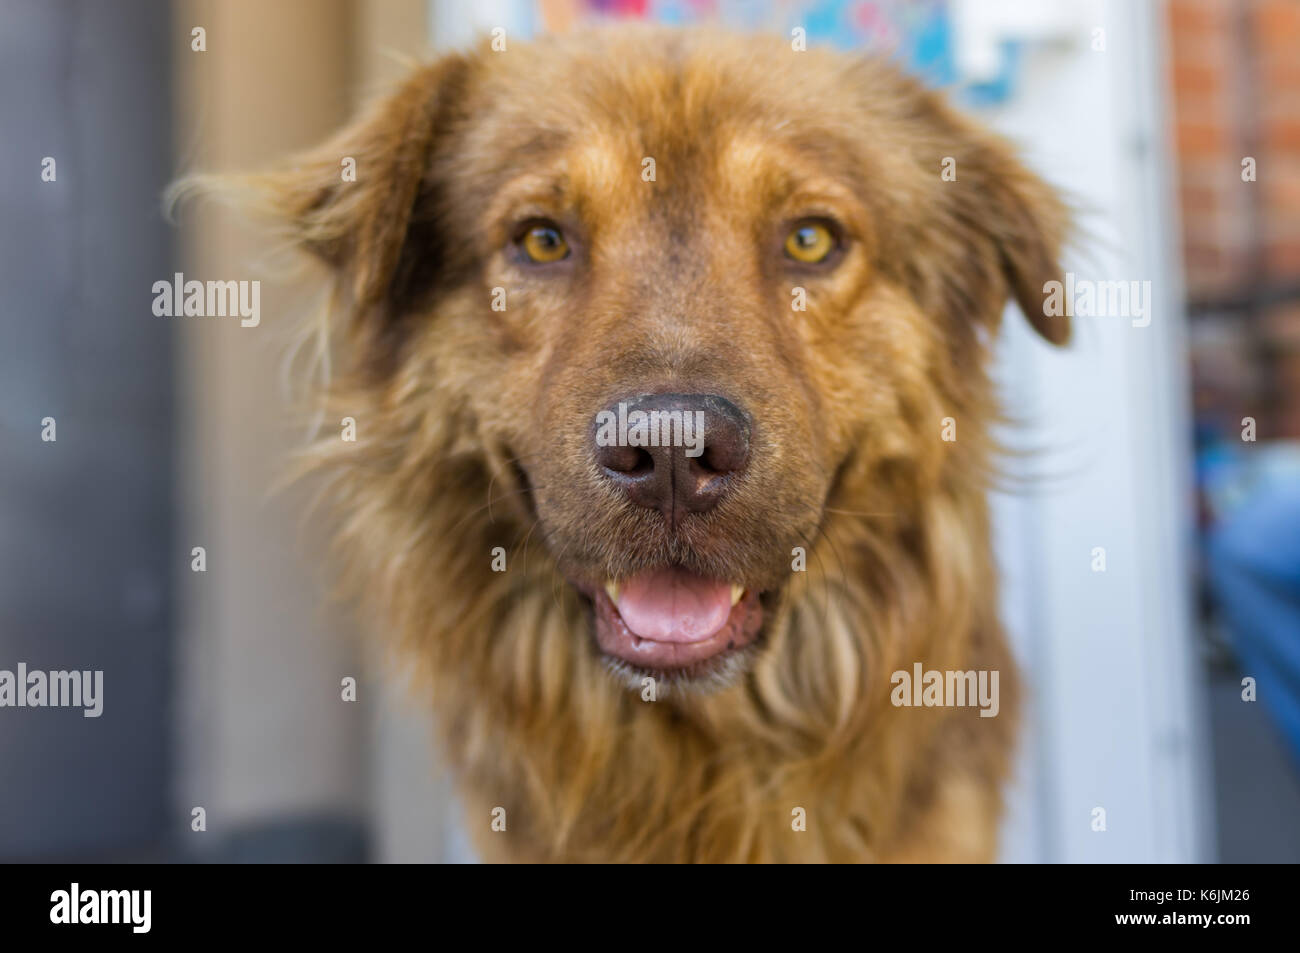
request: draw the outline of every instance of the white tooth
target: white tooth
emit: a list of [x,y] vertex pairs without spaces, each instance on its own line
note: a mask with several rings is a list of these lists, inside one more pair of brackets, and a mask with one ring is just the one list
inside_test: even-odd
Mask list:
[[620,592],[620,587],[618,583],[612,580],[608,580],[605,584],[605,591],[612,602],[617,605]]
[[745,591],[745,587],[741,585],[732,584],[731,589],[731,605],[734,607],[741,599]]

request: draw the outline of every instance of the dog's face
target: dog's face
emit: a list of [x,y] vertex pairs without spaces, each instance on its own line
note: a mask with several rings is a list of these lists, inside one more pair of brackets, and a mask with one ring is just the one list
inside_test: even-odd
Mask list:
[[[457,453],[480,456],[499,506],[511,506],[591,612],[590,646],[628,673],[704,679],[740,670],[755,653],[789,582],[848,485],[856,508],[888,519],[949,478],[958,446],[940,439],[945,419],[973,415],[971,442],[988,410],[982,350],[1010,292],[1046,338],[1060,342],[1068,328],[1042,316],[1041,284],[1055,278],[1062,210],[996,140],[980,135],[891,68],[761,40],[624,29],[451,58],[424,69],[378,111],[279,183],[279,201],[305,243],[339,269],[356,303],[348,340],[360,381],[390,401],[429,393],[429,411],[455,417]],[[341,157],[357,157],[357,182],[337,182]]]

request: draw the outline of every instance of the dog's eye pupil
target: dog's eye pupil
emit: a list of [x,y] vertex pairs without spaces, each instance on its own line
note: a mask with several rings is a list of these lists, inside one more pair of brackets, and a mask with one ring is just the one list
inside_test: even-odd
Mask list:
[[523,237],[521,243],[524,251],[530,260],[540,263],[547,263],[557,261],[567,257],[569,249],[566,240],[557,228],[547,225],[538,225],[529,229]]
[[817,263],[823,261],[835,247],[835,238],[828,227],[819,223],[805,223],[791,230],[785,241],[785,251],[788,256],[803,263]]

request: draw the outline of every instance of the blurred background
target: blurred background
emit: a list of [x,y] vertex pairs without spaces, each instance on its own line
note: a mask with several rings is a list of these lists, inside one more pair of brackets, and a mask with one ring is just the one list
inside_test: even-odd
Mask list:
[[[473,859],[420,702],[406,691],[400,661],[374,656],[359,621],[331,602],[318,533],[297,495],[270,490],[305,429],[292,408],[284,354],[293,317],[314,300],[311,282],[284,284],[263,237],[216,207],[186,207],[169,223],[160,196],[176,174],[257,168],[322,139],[417,61],[504,27],[508,43],[599,17],[728,24],[891,57],[1015,140],[1032,166],[1076,201],[1082,236],[1064,264],[1081,279],[1151,282],[1151,322],[1084,317],[1071,350],[1056,354],[1009,316],[998,354],[998,376],[1015,424],[1005,439],[1021,450],[994,501],[1005,618],[1025,670],[1031,700],[1001,851],[1007,861],[1300,861],[1300,56],[1300,4],[1293,0],[807,0],[479,0],[177,0],[0,0],[0,668],[103,670],[104,712],[91,720],[75,709],[0,708],[0,860],[456,861]],[[194,278],[262,279],[261,323],[155,316],[152,285],[178,272]],[[358,679],[356,702],[341,699],[345,678]]]

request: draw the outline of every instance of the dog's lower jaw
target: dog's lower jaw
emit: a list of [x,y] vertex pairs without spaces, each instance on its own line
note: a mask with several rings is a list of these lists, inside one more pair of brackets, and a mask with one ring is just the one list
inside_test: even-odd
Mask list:
[[646,701],[662,700],[687,694],[707,695],[728,689],[741,680],[752,668],[754,661],[762,650],[762,632],[755,642],[744,647],[727,650],[717,656],[681,669],[655,670],[639,667],[620,658],[602,653],[602,659],[607,669],[617,682]]

